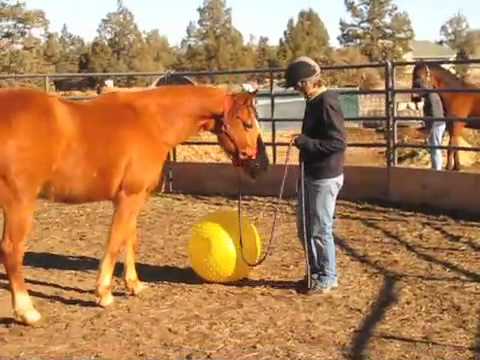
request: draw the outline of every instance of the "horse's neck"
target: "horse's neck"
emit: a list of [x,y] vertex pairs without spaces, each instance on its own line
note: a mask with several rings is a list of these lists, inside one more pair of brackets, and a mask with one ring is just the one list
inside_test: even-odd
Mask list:
[[[159,91],[158,93],[152,92],[153,98],[147,101],[151,104],[155,104],[153,107],[153,115],[156,123],[162,134],[167,135],[173,147],[204,130],[213,130],[215,123],[215,119],[223,115],[224,108],[225,94],[222,90],[211,88],[196,88],[184,89],[180,88],[172,88],[169,93]],[[161,97],[160,101],[157,97]]]
[[441,77],[441,75],[438,75],[435,79],[436,85],[433,87],[442,89],[443,88],[447,88],[460,87],[459,82],[452,81],[448,79]]

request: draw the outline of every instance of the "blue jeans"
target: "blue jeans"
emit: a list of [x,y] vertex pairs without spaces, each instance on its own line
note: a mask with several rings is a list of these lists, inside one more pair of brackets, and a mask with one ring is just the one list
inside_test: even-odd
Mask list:
[[335,178],[321,179],[316,180],[305,177],[305,217],[303,216],[302,201],[302,186],[298,186],[298,201],[297,222],[298,234],[303,246],[304,242],[303,231],[304,227],[303,218],[305,218],[306,237],[308,248],[306,252],[309,260],[311,275],[325,285],[331,285],[337,281],[336,260],[336,253],[333,232],[333,226],[336,202],[338,194],[343,185],[344,176],[343,174]]
[[[446,127],[446,121],[433,121],[431,127],[430,132],[428,138],[428,144],[434,146],[441,146],[442,144],[443,137]],[[430,149],[431,161],[432,169],[437,170],[442,170],[443,161],[442,150],[440,149],[434,149]]]

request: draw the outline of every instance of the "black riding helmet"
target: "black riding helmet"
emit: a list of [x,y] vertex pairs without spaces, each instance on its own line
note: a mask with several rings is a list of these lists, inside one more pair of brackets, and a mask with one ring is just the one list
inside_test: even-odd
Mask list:
[[285,75],[285,81],[283,86],[287,88],[289,87],[293,87],[301,81],[306,81],[316,78],[320,75],[320,68],[318,64],[312,59],[306,56],[303,56],[296,59],[289,64],[286,70]]

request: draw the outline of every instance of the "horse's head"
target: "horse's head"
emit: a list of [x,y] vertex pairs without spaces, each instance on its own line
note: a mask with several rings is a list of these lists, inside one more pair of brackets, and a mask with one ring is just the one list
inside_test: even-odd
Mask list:
[[269,163],[264,144],[262,140],[255,106],[255,93],[250,93],[242,92],[242,93],[226,95],[225,100],[223,117],[216,120],[215,131],[220,145],[231,159],[234,165],[242,168],[251,178],[255,178],[261,173],[266,171]]
[[[429,66],[425,62],[421,62],[416,64],[413,70],[412,77],[412,89],[428,89],[434,87],[432,77],[432,72]],[[414,102],[420,102],[422,97],[424,94],[421,92],[417,92],[412,94],[410,99]]]

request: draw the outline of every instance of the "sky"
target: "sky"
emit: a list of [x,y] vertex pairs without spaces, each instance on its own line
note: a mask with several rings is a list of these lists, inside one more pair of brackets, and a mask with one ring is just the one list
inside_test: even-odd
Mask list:
[[[272,44],[277,44],[283,33],[290,18],[296,19],[299,12],[311,8],[316,11],[326,26],[330,36],[331,45],[336,46],[339,33],[339,22],[341,18],[348,19],[343,0],[226,0],[227,7],[232,9],[233,24],[243,35],[246,42],[252,34],[257,40],[261,36],[267,36]],[[178,45],[186,33],[186,29],[190,21],[198,22],[197,8],[203,5],[203,0],[123,0],[126,7],[134,14],[137,25],[144,31],[159,29],[160,33],[168,38],[170,45]],[[25,0],[28,9],[43,9],[50,23],[50,31],[60,31],[63,25],[67,24],[69,31],[88,40],[92,40],[102,19],[108,13],[116,10],[117,0]],[[399,9],[408,12],[416,35],[416,40],[438,40],[440,28],[448,19],[459,11],[466,16],[471,28],[480,29],[480,10],[479,0],[458,0],[454,1],[438,0],[393,0]]]

